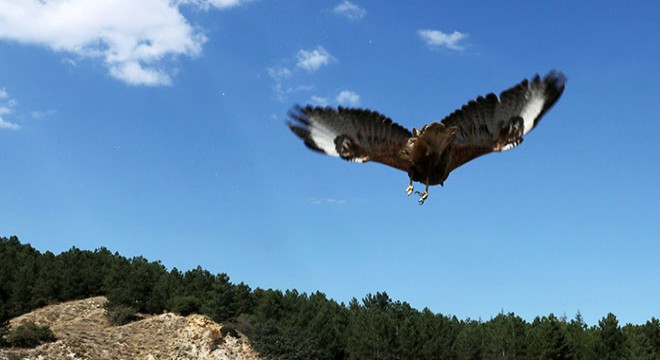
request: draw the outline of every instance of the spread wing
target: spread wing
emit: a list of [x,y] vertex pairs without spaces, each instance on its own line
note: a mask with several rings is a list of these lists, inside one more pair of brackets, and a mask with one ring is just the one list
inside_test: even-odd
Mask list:
[[349,161],[358,162],[375,161],[406,171],[410,165],[410,160],[401,157],[401,149],[412,135],[409,130],[395,123],[390,119],[376,112],[360,109],[351,109],[340,107],[338,109],[306,106],[301,108],[296,106],[289,113],[290,120],[288,126],[310,149],[334,156],[338,156]]
[[499,97],[492,93],[469,102],[460,109],[446,117],[442,122],[446,127],[457,127],[457,133],[449,167],[450,171],[477,157],[493,151],[506,151],[520,144],[523,140],[523,136],[533,129],[538,123],[542,117],[554,104],[559,98],[563,92],[566,79],[562,73],[552,71],[542,79],[537,74],[531,81],[526,79],[517,85],[501,93]]

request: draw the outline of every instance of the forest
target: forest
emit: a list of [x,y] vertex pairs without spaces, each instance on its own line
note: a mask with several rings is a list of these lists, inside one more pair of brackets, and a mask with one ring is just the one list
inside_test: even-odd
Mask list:
[[369,294],[359,300],[355,297],[347,304],[334,301],[321,292],[306,294],[294,290],[252,289],[246,283],[232,283],[226,273],[214,274],[199,267],[183,272],[175,268],[169,270],[158,261],[150,261],[142,257],[126,258],[103,247],[92,251],[73,248],[58,255],[48,252],[41,252],[11,236],[0,238],[0,345],[8,329],[8,320],[19,315],[48,304],[102,295],[109,299],[105,310],[113,323],[120,324],[139,318],[140,314],[157,314],[169,311],[185,315],[192,313],[204,314],[246,335],[255,349],[267,358],[278,359],[614,359],[660,359],[660,321],[654,317],[645,323],[620,325],[614,313],[606,314],[597,324],[587,326],[579,313],[572,319],[552,314],[539,316],[529,322],[512,313],[500,313],[488,320],[460,319],[454,316],[434,313],[428,309],[418,310],[407,303],[392,299],[384,292]]

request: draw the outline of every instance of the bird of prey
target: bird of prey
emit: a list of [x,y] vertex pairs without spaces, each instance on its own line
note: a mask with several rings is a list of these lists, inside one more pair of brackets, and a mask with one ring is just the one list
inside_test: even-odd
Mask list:
[[420,130],[413,128],[412,132],[379,113],[365,109],[318,107],[308,105],[304,107],[296,106],[289,112],[288,126],[310,149],[353,162],[375,161],[408,172],[409,186],[405,189],[409,196],[413,191],[413,181],[425,184],[425,192],[417,192],[421,206],[427,198],[429,186],[444,183],[451,171],[480,156],[494,151],[501,152],[514,148],[523,141],[523,137],[537,125],[542,117],[555,103],[563,93],[566,77],[560,72],[552,71],[542,78],[538,74],[530,80],[526,79],[497,96],[493,93],[472,100],[440,121],[426,125]]

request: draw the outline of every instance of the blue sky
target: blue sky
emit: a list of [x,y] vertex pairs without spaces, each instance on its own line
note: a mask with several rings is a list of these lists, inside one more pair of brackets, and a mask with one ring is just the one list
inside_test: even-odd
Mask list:
[[[507,5],[485,2],[276,1],[206,0],[0,1],[0,236],[15,235],[42,251],[60,252],[75,246],[86,250],[105,246],[126,256],[142,256],[185,271],[198,265],[254,287],[321,291],[341,302],[381,290],[416,307],[464,317],[488,319],[501,311],[512,311],[528,320],[551,312],[572,318],[578,310],[591,325],[611,311],[623,322],[641,323],[660,314],[660,142],[660,106],[656,98],[660,91],[660,28],[657,22],[660,4],[652,2],[512,2]],[[487,155],[454,171],[443,187],[432,187],[425,206],[406,196],[407,174],[378,164],[353,164],[308,151],[284,124],[291,105],[309,103],[366,107],[380,111],[408,128],[439,120],[475,96],[503,90],[536,73],[544,74],[553,68],[568,76],[565,94],[520,147],[505,153]]]

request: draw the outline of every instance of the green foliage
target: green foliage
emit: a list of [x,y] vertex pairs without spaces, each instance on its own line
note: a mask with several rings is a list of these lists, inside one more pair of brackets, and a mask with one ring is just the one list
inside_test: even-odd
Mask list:
[[[100,295],[108,297],[106,312],[111,323],[119,325],[139,319],[138,313],[154,314],[171,311],[184,315],[200,313],[222,323],[222,336],[238,336],[239,332],[246,335],[258,351],[267,358],[335,360],[346,359],[517,359],[567,359],[584,360],[629,358],[647,360],[660,359],[660,320],[653,318],[644,325],[627,325],[621,328],[614,314],[609,314],[596,325],[588,328],[579,312],[571,322],[553,315],[538,317],[530,323],[512,313],[502,313],[487,321],[456,318],[434,313],[428,309],[420,311],[403,302],[392,300],[386,292],[366,295],[362,300],[354,299],[348,304],[338,303],[319,292],[308,294],[292,290],[252,289],[244,283],[233,284],[227,274],[213,274],[199,267],[185,272],[173,268],[170,272],[159,262],[151,262],[142,257],[126,258],[102,248],[92,251],[73,248],[58,255],[47,252],[43,254],[28,245],[22,245],[16,237],[0,238],[0,346],[3,340],[15,342],[15,331],[8,332],[7,320],[45,304]],[[38,331],[30,330],[30,334],[45,336]]]
[[7,333],[6,340],[9,346],[25,348],[35,347],[43,343],[55,341],[56,339],[51,329],[47,326],[39,326],[32,322],[28,322],[27,324],[21,325]]
[[528,328],[524,320],[512,313],[506,314],[502,313],[485,324],[487,336],[487,344],[485,348],[486,358],[509,359],[521,359],[525,357],[528,345],[527,336]]
[[106,306],[106,315],[109,321],[112,325],[119,326],[124,325],[129,323],[140,319],[135,308],[130,306],[120,305],[114,305],[110,306]]
[[9,331],[9,325],[8,321],[0,321],[0,347],[7,345],[6,340],[5,338]]
[[105,280],[105,283],[108,290],[107,294],[109,306],[123,305],[133,307],[137,312],[148,313],[162,313],[166,308],[167,298],[158,292],[155,285],[159,283],[161,277],[166,276],[166,271],[163,265],[158,262],[148,262],[144,257],[137,257],[130,260],[123,259],[119,259],[111,264],[111,268]]
[[655,360],[660,359],[660,322],[657,318],[653,318],[641,326],[637,326],[627,325],[622,329],[628,342],[628,358],[647,360],[653,359]]
[[236,330],[247,336],[248,338],[252,338],[253,336],[255,326],[254,323],[253,316],[249,314],[240,314],[237,318],[233,320],[232,324],[235,326]]
[[486,343],[485,328],[484,324],[480,321],[467,319],[469,320],[462,322],[461,330],[457,336],[455,347],[456,348],[455,352],[457,359],[472,360],[482,359],[484,355]]
[[552,313],[549,316],[540,318],[538,317],[534,320],[530,331],[529,354],[532,358],[539,359],[572,359],[574,356],[573,351],[567,337],[566,324],[565,320],[557,319]]
[[235,338],[239,338],[240,336],[237,329],[235,325],[231,323],[227,323],[229,324],[224,324],[221,329],[221,333],[223,337],[228,336],[234,337]]
[[619,359],[623,357],[624,351],[624,345],[625,339],[623,331],[619,326],[615,315],[609,312],[608,315],[599,321],[597,332],[600,339],[598,343],[597,352],[599,359],[607,360],[608,359]]
[[574,352],[575,358],[577,360],[596,359],[597,357],[595,353],[595,346],[596,340],[594,331],[589,329],[585,323],[580,312],[578,312],[573,320],[566,324],[568,341]]
[[176,296],[171,301],[171,311],[180,315],[185,316],[195,313],[198,313],[200,308],[200,300],[193,296]]
[[268,320],[259,324],[254,333],[251,341],[256,350],[261,353],[276,359],[296,360],[321,359],[317,345],[308,337],[304,333],[303,329],[290,328],[285,325],[272,320]]

